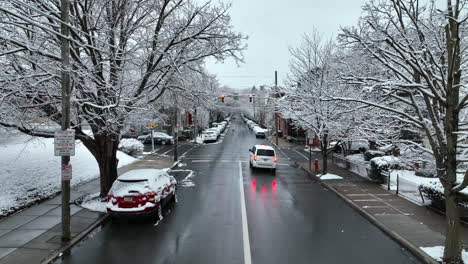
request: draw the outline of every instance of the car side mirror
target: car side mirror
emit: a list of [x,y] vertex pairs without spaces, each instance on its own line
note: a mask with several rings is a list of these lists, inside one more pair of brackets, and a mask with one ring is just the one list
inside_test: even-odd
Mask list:
[[252,152],[252,149],[249,149],[249,152]]

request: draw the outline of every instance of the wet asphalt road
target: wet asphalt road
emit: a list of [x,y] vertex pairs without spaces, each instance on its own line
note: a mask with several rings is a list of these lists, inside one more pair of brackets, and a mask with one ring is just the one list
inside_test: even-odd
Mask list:
[[[305,152],[288,149],[279,152],[279,164],[275,177],[268,171],[251,171],[248,165],[248,149],[257,143],[270,143],[255,138],[238,117],[231,125],[222,142],[195,147],[188,145],[180,145],[179,153],[184,155],[182,167],[176,168],[173,173],[179,182],[178,203],[174,208],[168,208],[163,220],[156,225],[153,221],[140,222],[112,221],[96,231],[57,263],[77,264],[108,263],[176,263],[180,264],[231,263],[360,263],[420,263],[418,260],[352,209],[334,194],[313,182],[300,170],[291,165],[297,160],[306,160]],[[172,155],[171,146],[163,146],[159,154]],[[245,208],[242,202],[240,185],[244,188]],[[193,177],[185,178],[189,172],[185,170],[196,171]],[[242,218],[242,208],[247,214]]]

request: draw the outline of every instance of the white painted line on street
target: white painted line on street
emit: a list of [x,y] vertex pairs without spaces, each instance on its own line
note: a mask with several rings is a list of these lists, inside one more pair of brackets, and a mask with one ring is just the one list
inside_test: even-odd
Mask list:
[[308,160],[310,159],[298,151],[294,149],[295,153],[296,152],[307,160]]
[[250,264],[252,263],[251,258],[251,253],[249,236],[248,225],[246,207],[245,202],[245,198],[243,182],[242,165],[240,161],[239,162],[239,178],[240,176],[239,183],[240,189],[241,203],[242,225],[243,237],[244,259],[244,264]]
[[173,148],[170,149],[162,154],[163,155],[165,155],[171,151],[175,149]]
[[211,160],[193,160],[190,162],[194,163],[209,162],[213,161]]

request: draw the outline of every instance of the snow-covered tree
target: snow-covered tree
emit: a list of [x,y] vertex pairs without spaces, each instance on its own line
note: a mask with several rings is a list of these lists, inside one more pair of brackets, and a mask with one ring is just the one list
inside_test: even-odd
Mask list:
[[[154,106],[169,91],[175,91],[179,94],[187,92],[184,72],[199,71],[201,63],[205,58],[213,57],[219,60],[229,57],[240,60],[244,36],[232,30],[227,5],[187,0],[96,0],[92,1],[73,1],[70,10],[70,30],[71,76],[72,92],[71,97],[72,125],[77,139],[81,140],[97,160],[100,169],[101,195],[105,195],[117,176],[116,155],[121,131],[129,115],[134,111]],[[59,124],[62,116],[60,86],[61,63],[60,50],[60,3],[53,0],[1,0],[0,5],[0,84],[0,125],[16,128],[25,133],[36,136],[52,137],[51,131],[42,131],[30,124],[33,117],[46,117],[51,121]],[[88,124],[92,131],[92,136],[82,130],[82,124]],[[197,94],[192,89],[186,96]]]
[[320,139],[320,146],[323,159],[323,174],[327,173],[328,166],[327,165],[328,155],[331,150],[330,142],[333,141],[340,143],[351,139],[358,120],[353,120],[353,116],[356,109],[352,107],[352,103],[328,100],[324,100],[331,96],[336,95],[342,95],[348,92],[347,86],[342,84],[338,80],[338,76],[336,70],[336,62],[338,51],[335,43],[331,40],[324,40],[319,33],[315,31],[312,35],[305,35],[299,47],[290,49],[291,56],[289,80],[287,85],[280,91],[285,95],[277,101],[278,110],[283,117],[291,119],[298,126],[311,131],[314,135]]
[[[467,65],[467,2],[462,0],[446,0],[444,6],[437,6],[435,1],[424,2],[415,0],[390,0],[386,1],[370,1],[364,7],[364,12],[358,27],[344,28],[341,35],[341,42],[350,48],[351,52],[357,51],[364,52],[369,59],[367,63],[383,69],[379,74],[361,69],[350,71],[346,79],[354,84],[358,84],[366,91],[365,96],[335,96],[338,101],[358,102],[378,108],[392,114],[401,125],[421,134],[428,142],[430,147],[425,149],[434,156],[438,177],[443,186],[446,204],[447,226],[444,259],[447,263],[462,263],[461,256],[462,247],[457,194],[468,185],[468,172],[466,168],[467,154],[467,109],[468,95],[464,71]],[[355,62],[351,60],[350,68],[357,68]]]

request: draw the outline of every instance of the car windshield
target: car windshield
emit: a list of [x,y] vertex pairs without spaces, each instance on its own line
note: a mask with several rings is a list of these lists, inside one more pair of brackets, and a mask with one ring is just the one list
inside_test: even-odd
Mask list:
[[257,152],[257,156],[275,156],[275,154],[274,150],[264,149],[258,149]]

